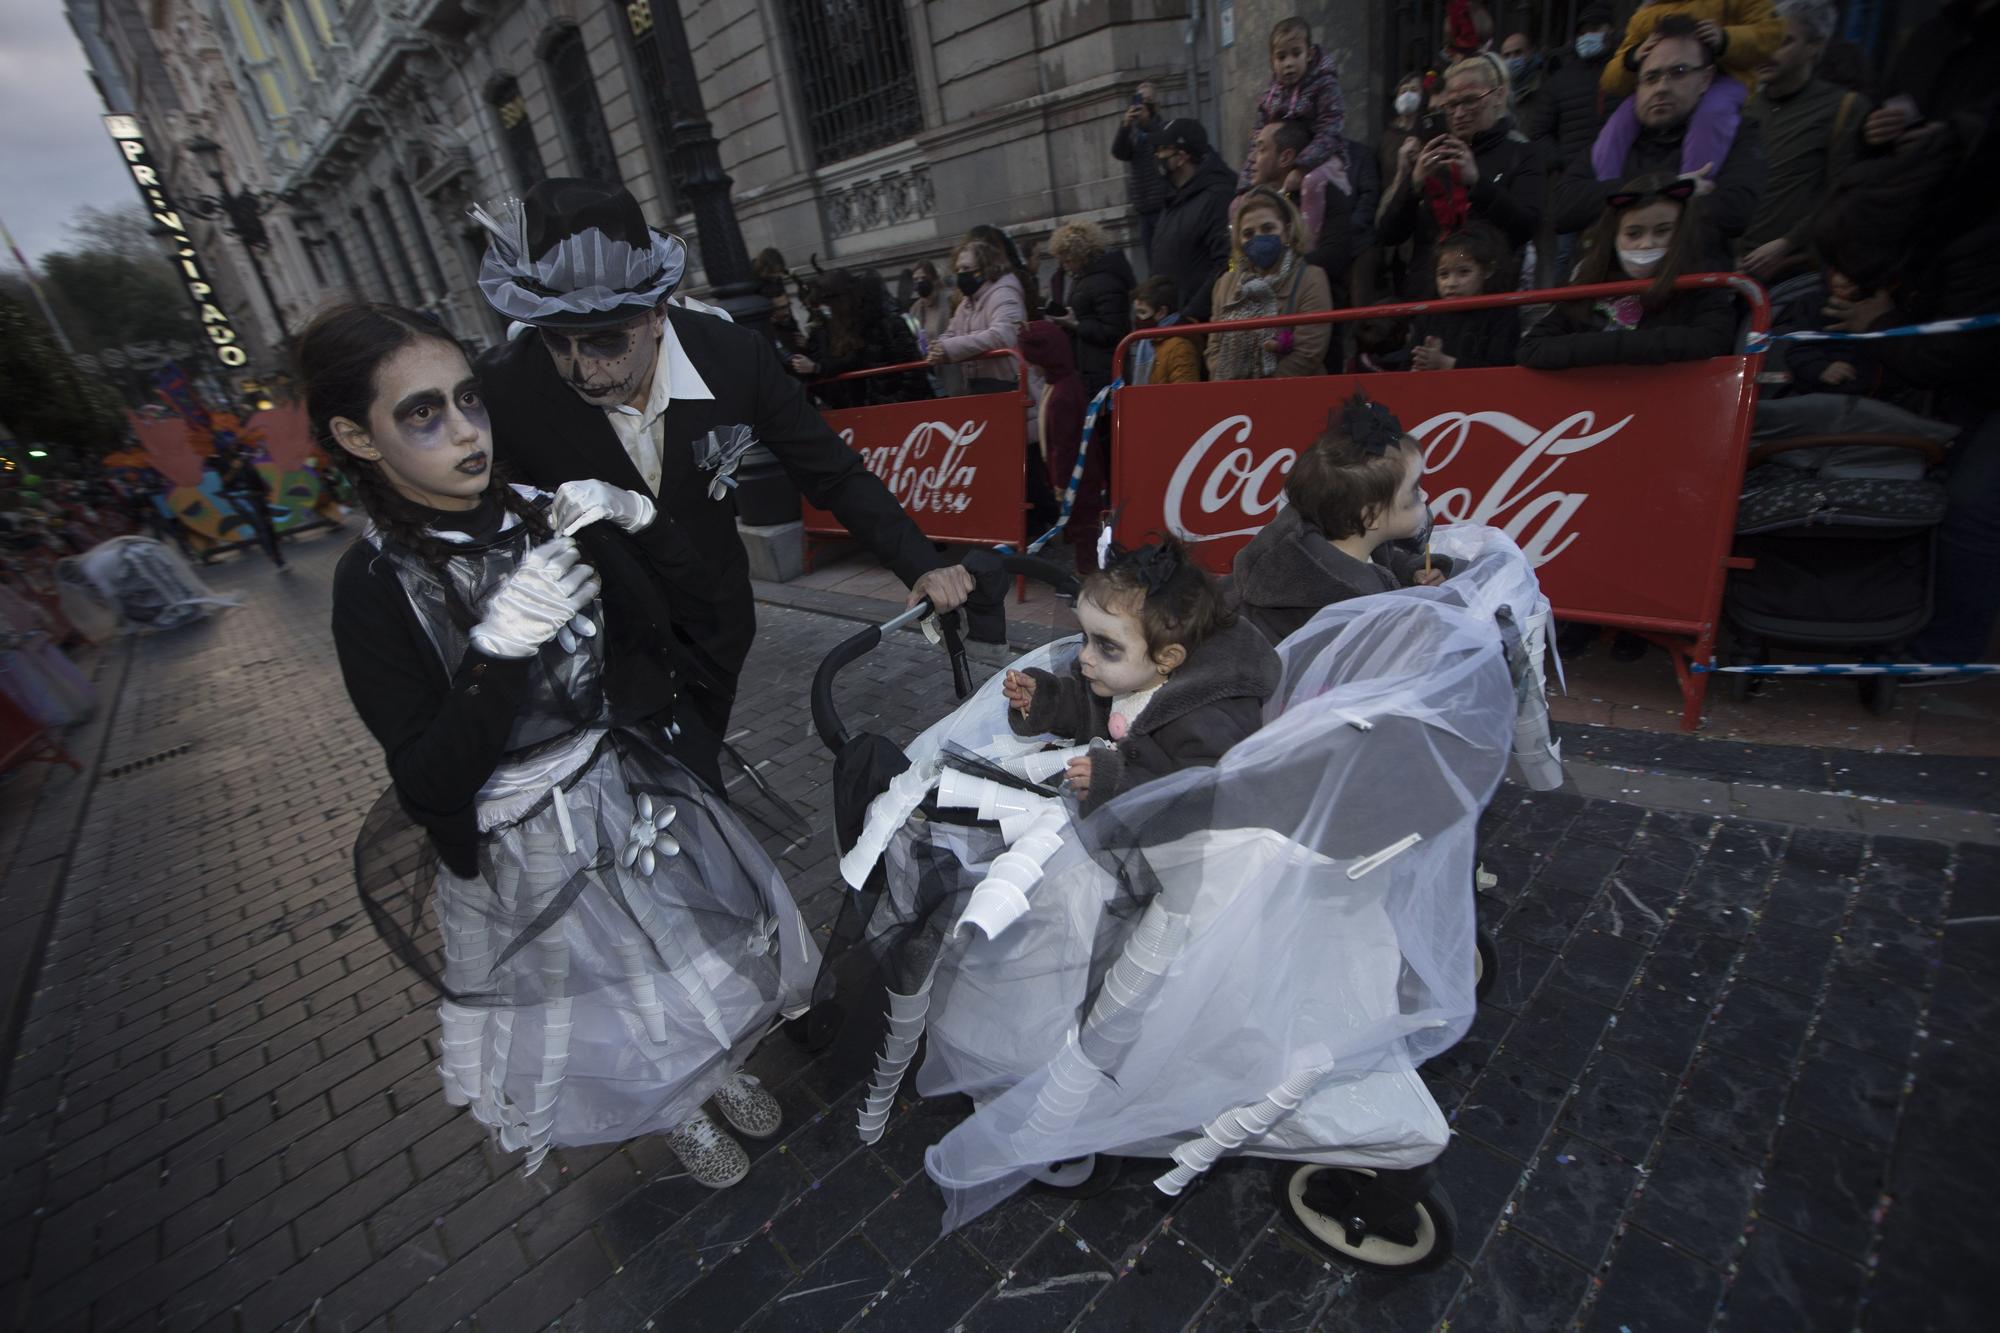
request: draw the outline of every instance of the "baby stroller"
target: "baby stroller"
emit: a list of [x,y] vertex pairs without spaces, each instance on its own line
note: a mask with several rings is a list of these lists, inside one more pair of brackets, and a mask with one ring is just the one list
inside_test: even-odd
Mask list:
[[[1515,747],[1517,688],[1484,586],[1504,583],[1507,564],[1536,596],[1518,548],[1505,547],[1468,560],[1457,587],[1374,597],[1329,609],[1285,646],[1286,680],[1271,712],[1284,718],[1233,749],[1216,768],[1185,771],[1127,794],[1080,825],[1041,782],[1068,756],[1009,733],[998,676],[908,748],[911,767],[888,782],[842,866],[850,885],[866,882],[879,855],[887,879],[866,929],[890,969],[889,1029],[859,1122],[864,1139],[878,1134],[921,1034],[929,1032],[919,1091],[969,1094],[979,1109],[926,1157],[948,1200],[947,1227],[962,1225],[1033,1178],[1062,1185],[1086,1176],[1096,1155],[1173,1157],[1158,1188],[1176,1194],[1226,1152],[1281,1158],[1278,1197],[1306,1237],[1358,1264],[1409,1271],[1443,1261],[1451,1252],[1451,1205],[1429,1170],[1449,1132],[1414,1068],[1461,1036],[1473,1008],[1472,830]],[[1074,650],[1073,641],[1039,650],[1016,665],[1052,667]]]
[[[1729,665],[1766,665],[1773,644],[1858,653],[1861,661],[1894,661],[1932,618],[1938,529],[1945,514],[1945,489],[1924,475],[1942,460],[1950,428],[1873,400],[1808,394],[1760,404],[1737,521],[1736,554],[1755,563],[1729,573],[1722,612],[1732,632]],[[1872,714],[1886,714],[1893,706],[1898,681],[1887,675],[1860,678],[1861,700]],[[1732,696],[1747,698],[1757,677],[1732,675]]]

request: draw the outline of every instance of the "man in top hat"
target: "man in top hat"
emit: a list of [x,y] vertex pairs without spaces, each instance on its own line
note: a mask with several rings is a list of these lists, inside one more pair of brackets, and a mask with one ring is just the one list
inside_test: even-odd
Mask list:
[[571,480],[596,479],[656,498],[661,510],[683,526],[709,566],[708,592],[719,603],[715,624],[682,628],[710,668],[711,684],[689,687],[695,717],[683,715],[679,758],[720,787],[718,757],[741,668],[756,631],[747,557],[736,529],[732,474],[746,446],[757,442],[770,450],[808,501],[831,512],[912,588],[910,603],[927,596],[943,612],[960,606],[974,587],[970,573],[944,559],[855,452],[819,418],[803,390],[756,331],[668,303],[684,274],[686,249],[680,238],[649,229],[634,198],[621,186],[584,179],[546,179],[493,213],[473,212],[493,236],[481,265],[480,289],[501,316],[531,328],[482,356],[478,364],[498,454],[522,479],[549,491]]

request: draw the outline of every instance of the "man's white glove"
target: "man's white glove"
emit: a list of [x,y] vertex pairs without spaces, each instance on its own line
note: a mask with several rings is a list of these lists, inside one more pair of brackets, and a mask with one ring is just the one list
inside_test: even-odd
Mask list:
[[601,586],[593,567],[581,562],[574,539],[559,537],[531,549],[517,567],[486,601],[483,619],[470,630],[469,639],[476,649],[495,658],[524,658],[534,655],[540,646],[556,636],[597,596]]
[[655,505],[647,496],[594,479],[568,481],[557,488],[549,520],[558,537],[567,537],[594,522],[609,520],[628,533],[638,533],[650,526],[655,516]]

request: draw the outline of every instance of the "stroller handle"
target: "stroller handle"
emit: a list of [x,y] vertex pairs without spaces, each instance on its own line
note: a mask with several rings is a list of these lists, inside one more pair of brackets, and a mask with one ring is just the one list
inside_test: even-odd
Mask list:
[[[834,680],[841,670],[874,650],[888,633],[893,633],[934,613],[935,608],[927,597],[884,623],[867,626],[835,646],[819,664],[810,689],[810,704],[815,730],[830,752],[837,754],[850,737],[839,717],[833,695]],[[1006,555],[997,557],[1004,572],[1046,584],[1064,596],[1074,596],[1080,583],[1074,574],[1053,563],[1032,556]],[[939,618],[952,666],[956,696],[962,699],[971,692],[971,679],[955,615]]]

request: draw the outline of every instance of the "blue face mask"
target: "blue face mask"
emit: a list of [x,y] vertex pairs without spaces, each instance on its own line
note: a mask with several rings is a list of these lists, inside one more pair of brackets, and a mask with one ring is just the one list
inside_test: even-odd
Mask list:
[[1268,270],[1278,265],[1285,248],[1283,237],[1273,234],[1261,234],[1243,243],[1244,257],[1259,270]]
[[1605,54],[1608,42],[1607,34],[1596,32],[1579,35],[1576,40],[1575,47],[1577,55],[1584,60],[1595,60]]

